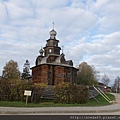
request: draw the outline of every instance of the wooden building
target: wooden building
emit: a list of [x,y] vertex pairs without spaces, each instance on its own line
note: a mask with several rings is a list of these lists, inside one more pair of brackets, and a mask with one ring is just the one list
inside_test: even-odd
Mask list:
[[73,67],[73,61],[71,60],[67,60],[65,59],[65,55],[64,53],[60,53],[61,47],[58,46],[59,42],[60,41],[56,39],[57,32],[53,29],[50,32],[50,38],[46,41],[47,43],[45,47],[43,49],[41,48],[39,52],[40,54],[36,59],[35,66],[31,68],[32,70],[32,81],[35,83],[45,83],[49,85],[54,85],[59,83],[64,82],[76,83],[77,75],[77,68]]

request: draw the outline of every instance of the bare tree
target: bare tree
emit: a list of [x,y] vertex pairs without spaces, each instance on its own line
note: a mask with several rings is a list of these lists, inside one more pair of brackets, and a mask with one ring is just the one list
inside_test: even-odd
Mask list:
[[110,80],[106,74],[105,73],[102,77],[101,81],[102,81],[107,87],[110,82]]
[[120,90],[120,77],[118,75],[117,78],[115,80],[112,88],[114,92],[115,90],[116,94],[118,92],[119,94]]

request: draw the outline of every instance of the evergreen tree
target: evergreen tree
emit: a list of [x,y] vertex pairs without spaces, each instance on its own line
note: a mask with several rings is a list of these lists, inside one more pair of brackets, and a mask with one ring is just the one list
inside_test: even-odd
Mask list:
[[31,78],[30,71],[30,64],[28,60],[26,60],[26,62],[23,67],[24,67],[23,70],[22,76],[21,77],[23,81],[25,79],[28,80]]

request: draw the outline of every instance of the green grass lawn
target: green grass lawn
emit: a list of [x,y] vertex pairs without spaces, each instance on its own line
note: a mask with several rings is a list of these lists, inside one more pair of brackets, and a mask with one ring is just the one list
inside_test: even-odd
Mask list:
[[[111,104],[109,103],[100,95],[99,95],[95,98],[100,102],[95,101],[95,99],[91,99],[87,102],[89,103],[83,104],[69,104],[55,103],[51,101],[41,101],[41,103],[36,103],[38,104],[32,103],[28,103],[27,106],[25,102],[14,102],[4,101],[0,101],[0,106],[9,107],[65,107],[80,106],[102,106]],[[106,94],[111,100],[115,100],[115,96],[111,94],[107,93]]]
[[[109,105],[111,103],[109,103],[100,95],[99,95],[95,98],[100,102],[95,101],[94,99],[90,99],[88,103],[85,105],[90,106],[100,106]],[[115,96],[111,94],[107,93],[106,94],[111,100],[111,101],[115,100]]]

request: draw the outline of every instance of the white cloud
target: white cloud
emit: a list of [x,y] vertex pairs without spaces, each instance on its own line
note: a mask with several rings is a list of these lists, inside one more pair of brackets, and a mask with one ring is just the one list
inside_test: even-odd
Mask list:
[[[100,27],[99,29],[104,32],[112,31],[113,32],[115,30],[120,30],[120,21],[119,23],[120,19],[120,14],[119,16],[120,12],[119,2],[120,2],[119,0],[113,0],[115,1],[109,0],[98,0],[98,1],[95,6],[96,6],[97,9],[100,15],[99,17],[99,21]],[[101,5],[99,4],[101,1],[102,3]]]
[[1,8],[0,15],[0,22],[4,22],[5,19],[7,15],[6,14],[5,6],[1,3],[0,4],[0,10]]
[[73,59],[76,67],[80,62],[85,61],[89,64],[93,65],[100,70],[101,74],[104,73],[108,74],[113,81],[116,76],[119,76],[120,58],[119,59],[120,51],[120,41],[119,43],[120,37],[120,6],[119,8],[120,0],[90,0],[86,1],[74,0],[43,0],[45,1],[37,0],[2,0],[0,3],[0,36],[0,69],[2,69],[6,62],[12,59],[18,61],[21,70],[26,59],[30,59],[31,67],[34,66],[35,59],[39,53],[39,49],[43,46],[44,48],[46,41],[49,37],[49,32],[52,28],[52,22],[55,21],[55,30],[58,32],[57,37],[60,41],[59,47],[60,46],[64,45],[64,51],[67,59]]

